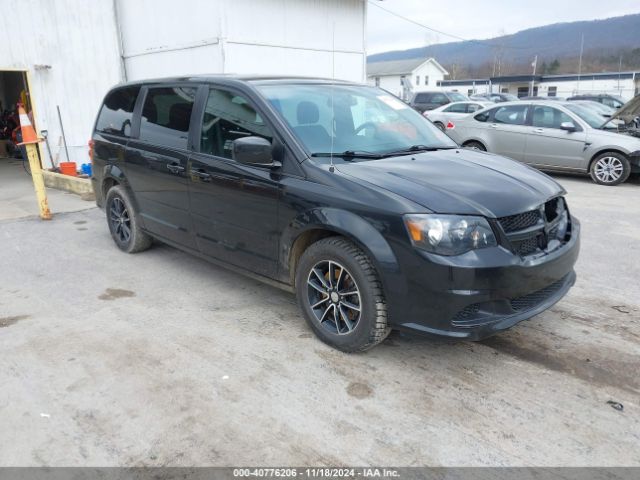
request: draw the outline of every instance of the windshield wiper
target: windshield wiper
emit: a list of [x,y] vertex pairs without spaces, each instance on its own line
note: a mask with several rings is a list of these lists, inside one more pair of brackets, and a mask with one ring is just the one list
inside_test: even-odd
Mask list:
[[413,145],[413,146],[403,149],[395,151],[387,152],[383,156],[390,156],[408,154],[419,152],[423,152],[443,150],[447,150],[456,149],[460,147],[454,146],[437,146],[417,145]]
[[310,155],[313,157],[342,157],[346,159],[352,158],[356,158],[379,159],[384,158],[384,155],[379,154],[365,151],[360,151],[346,150],[348,151],[329,153],[331,152],[315,152]]

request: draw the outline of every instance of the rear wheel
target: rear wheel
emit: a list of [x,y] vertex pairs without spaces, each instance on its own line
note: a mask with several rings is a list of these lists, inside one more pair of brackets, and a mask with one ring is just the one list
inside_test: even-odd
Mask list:
[[109,189],[106,198],[106,211],[107,219],[111,235],[118,248],[128,253],[136,253],[148,249],[152,243],[152,238],[147,234],[141,230],[134,208],[130,199],[123,187],[118,185]]
[[593,161],[590,168],[590,174],[593,181],[602,185],[614,186],[624,182],[628,179],[631,171],[630,164],[626,156],[617,152],[606,152],[597,156]]
[[341,237],[330,237],[314,244],[305,251],[300,259],[296,272],[296,291],[298,302],[308,324],[322,341],[337,349],[347,352],[363,351],[376,345],[385,339],[390,331],[387,321],[387,310],[381,283],[372,262],[363,251],[351,242]]
[[470,141],[463,144],[463,147],[482,151],[486,151],[486,147],[481,143],[477,141]]

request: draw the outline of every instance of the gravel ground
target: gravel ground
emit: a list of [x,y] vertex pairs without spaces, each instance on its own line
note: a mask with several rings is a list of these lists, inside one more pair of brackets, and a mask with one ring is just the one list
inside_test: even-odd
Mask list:
[[[285,465],[355,465],[436,466],[507,465],[640,466],[640,288],[637,283],[640,263],[640,183],[637,179],[617,188],[600,187],[583,178],[556,177],[567,189],[570,208],[583,222],[583,237],[577,284],[567,297],[549,311],[479,344],[393,335],[380,346],[364,354],[348,355],[332,350],[314,338],[298,312],[293,296],[161,245],[139,255],[124,255],[112,244],[102,210],[94,209],[58,215],[49,223],[33,217],[0,221],[0,466]],[[616,411],[607,401],[619,402],[625,408]]]

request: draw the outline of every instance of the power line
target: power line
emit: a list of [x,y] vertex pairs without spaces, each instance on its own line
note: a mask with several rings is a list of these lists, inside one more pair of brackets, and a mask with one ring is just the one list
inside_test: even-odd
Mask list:
[[491,47],[522,50],[528,49],[531,47],[523,47],[502,45],[480,40],[471,40],[441,31],[418,22],[381,6],[372,0],[368,0],[368,3],[396,17],[420,27],[436,33],[462,41],[476,43],[484,46]]

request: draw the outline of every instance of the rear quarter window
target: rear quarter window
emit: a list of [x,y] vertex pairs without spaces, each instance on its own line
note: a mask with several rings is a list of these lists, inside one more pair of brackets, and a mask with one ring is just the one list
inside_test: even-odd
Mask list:
[[148,89],[141,116],[140,139],[150,143],[180,149],[187,149],[190,121],[197,89],[192,87],[155,87]]
[[479,122],[486,122],[490,119],[491,113],[496,109],[492,109],[478,114],[474,116],[474,119]]
[[125,137],[129,137],[131,133],[131,125],[134,107],[140,90],[140,86],[133,86],[121,88],[114,90],[108,94],[100,110],[96,124],[96,131]]

